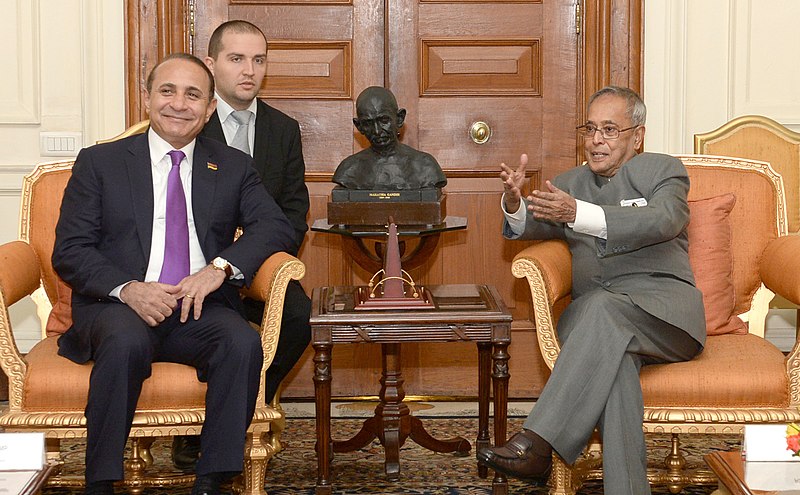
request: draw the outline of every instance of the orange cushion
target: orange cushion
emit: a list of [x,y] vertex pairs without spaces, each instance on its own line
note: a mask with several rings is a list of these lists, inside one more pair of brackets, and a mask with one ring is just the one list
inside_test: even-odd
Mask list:
[[[89,379],[92,368],[91,362],[81,365],[75,363],[57,354],[57,336],[52,336],[45,339],[36,344],[25,357],[28,368],[24,387],[23,410],[30,412],[73,411],[84,411],[88,399]],[[153,363],[151,376],[145,381],[136,410],[204,409],[206,384],[199,381],[194,368],[181,364],[160,362]]]
[[731,193],[709,198],[689,201],[690,221],[687,229],[689,242],[689,256],[698,289],[702,292],[706,319],[707,335],[719,335],[729,333],[744,334],[748,332],[745,324],[734,314],[735,302],[735,291],[733,281],[733,262],[731,238],[731,226],[729,216],[737,198]]
[[[645,406],[654,407],[740,408],[745,407],[766,407],[787,408],[789,403],[785,356],[772,344],[759,336],[748,335],[722,335],[709,337],[702,353],[691,361],[674,363],[644,366],[640,374]],[[745,366],[743,356],[747,357]]]
[[56,298],[46,324],[46,335],[49,336],[59,335],[67,331],[72,326],[71,305],[71,288],[59,277],[57,277],[56,284]]

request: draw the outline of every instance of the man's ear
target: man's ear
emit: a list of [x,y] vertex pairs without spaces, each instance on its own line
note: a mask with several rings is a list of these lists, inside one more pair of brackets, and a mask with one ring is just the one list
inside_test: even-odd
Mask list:
[[142,99],[145,106],[145,109],[148,116],[149,116],[150,106],[150,96],[149,92],[146,88],[142,88]]
[[397,127],[399,128],[403,126],[406,115],[406,109],[402,108],[398,110],[397,115]]
[[213,75],[215,75],[214,72],[214,64],[215,60],[211,57],[208,56],[204,58],[204,62]]
[[643,125],[638,127],[634,131],[634,144],[636,150],[641,150],[643,143],[646,129]]
[[361,131],[360,123],[359,119],[355,118],[353,118],[353,123],[356,129],[363,134],[362,129]]

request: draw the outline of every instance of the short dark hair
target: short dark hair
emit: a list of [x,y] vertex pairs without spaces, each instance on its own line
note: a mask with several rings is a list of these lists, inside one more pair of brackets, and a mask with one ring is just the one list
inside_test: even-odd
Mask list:
[[208,56],[216,60],[219,53],[223,48],[222,37],[228,32],[254,34],[261,35],[264,39],[266,47],[268,41],[262,30],[255,25],[245,20],[230,20],[218,26],[211,35],[208,45]]
[[646,107],[640,96],[634,91],[628,88],[616,86],[606,86],[593,94],[588,101],[587,108],[591,106],[596,99],[602,96],[608,95],[620,97],[625,99],[627,103],[627,112],[632,125],[639,126],[644,125],[646,120]]
[[174,53],[169,55],[159,62],[150,72],[146,81],[146,88],[149,94],[152,89],[152,85],[157,69],[164,63],[170,60],[174,60],[176,59],[189,61],[197,65],[203,69],[207,76],[209,81],[209,87],[210,91],[208,97],[209,101],[214,98],[215,86],[213,75],[207,66],[200,59],[193,55],[186,53]]

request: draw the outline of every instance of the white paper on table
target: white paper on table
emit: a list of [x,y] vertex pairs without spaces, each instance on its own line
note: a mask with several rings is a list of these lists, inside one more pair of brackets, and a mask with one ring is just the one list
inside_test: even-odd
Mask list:
[[788,425],[784,424],[776,425],[746,425],[744,428],[743,454],[746,461],[767,462],[773,461],[800,462],[800,457],[795,457],[791,451],[787,449],[786,436],[786,430]]
[[780,491],[780,495],[800,495],[800,464],[793,462],[759,462],[747,461],[744,467],[746,485],[752,490],[775,491]]
[[25,471],[0,471],[0,494],[5,495],[16,495],[24,492],[35,479],[40,472],[36,470],[27,470]]
[[41,470],[45,463],[45,446],[44,433],[0,433],[0,471],[26,471],[30,470],[34,471]]

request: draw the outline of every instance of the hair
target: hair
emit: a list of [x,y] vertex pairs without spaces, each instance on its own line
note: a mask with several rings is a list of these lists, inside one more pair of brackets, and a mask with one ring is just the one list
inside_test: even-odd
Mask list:
[[589,98],[587,108],[590,107],[597,98],[608,95],[623,98],[627,101],[627,112],[633,126],[639,126],[644,125],[646,120],[646,107],[640,96],[631,89],[617,86],[606,86],[596,92]]
[[230,20],[218,26],[211,35],[208,46],[208,56],[215,60],[223,47],[222,39],[225,33],[230,32],[241,34],[253,34],[262,36],[267,46],[267,40],[262,30],[255,25],[245,20]]
[[208,78],[210,91],[207,98],[210,100],[214,98],[215,84],[213,75],[207,66],[200,59],[193,55],[186,53],[174,53],[169,55],[162,60],[152,69],[147,78],[146,83],[146,88],[149,94],[152,89],[152,85],[157,69],[167,61],[176,59],[189,61],[202,68]]

